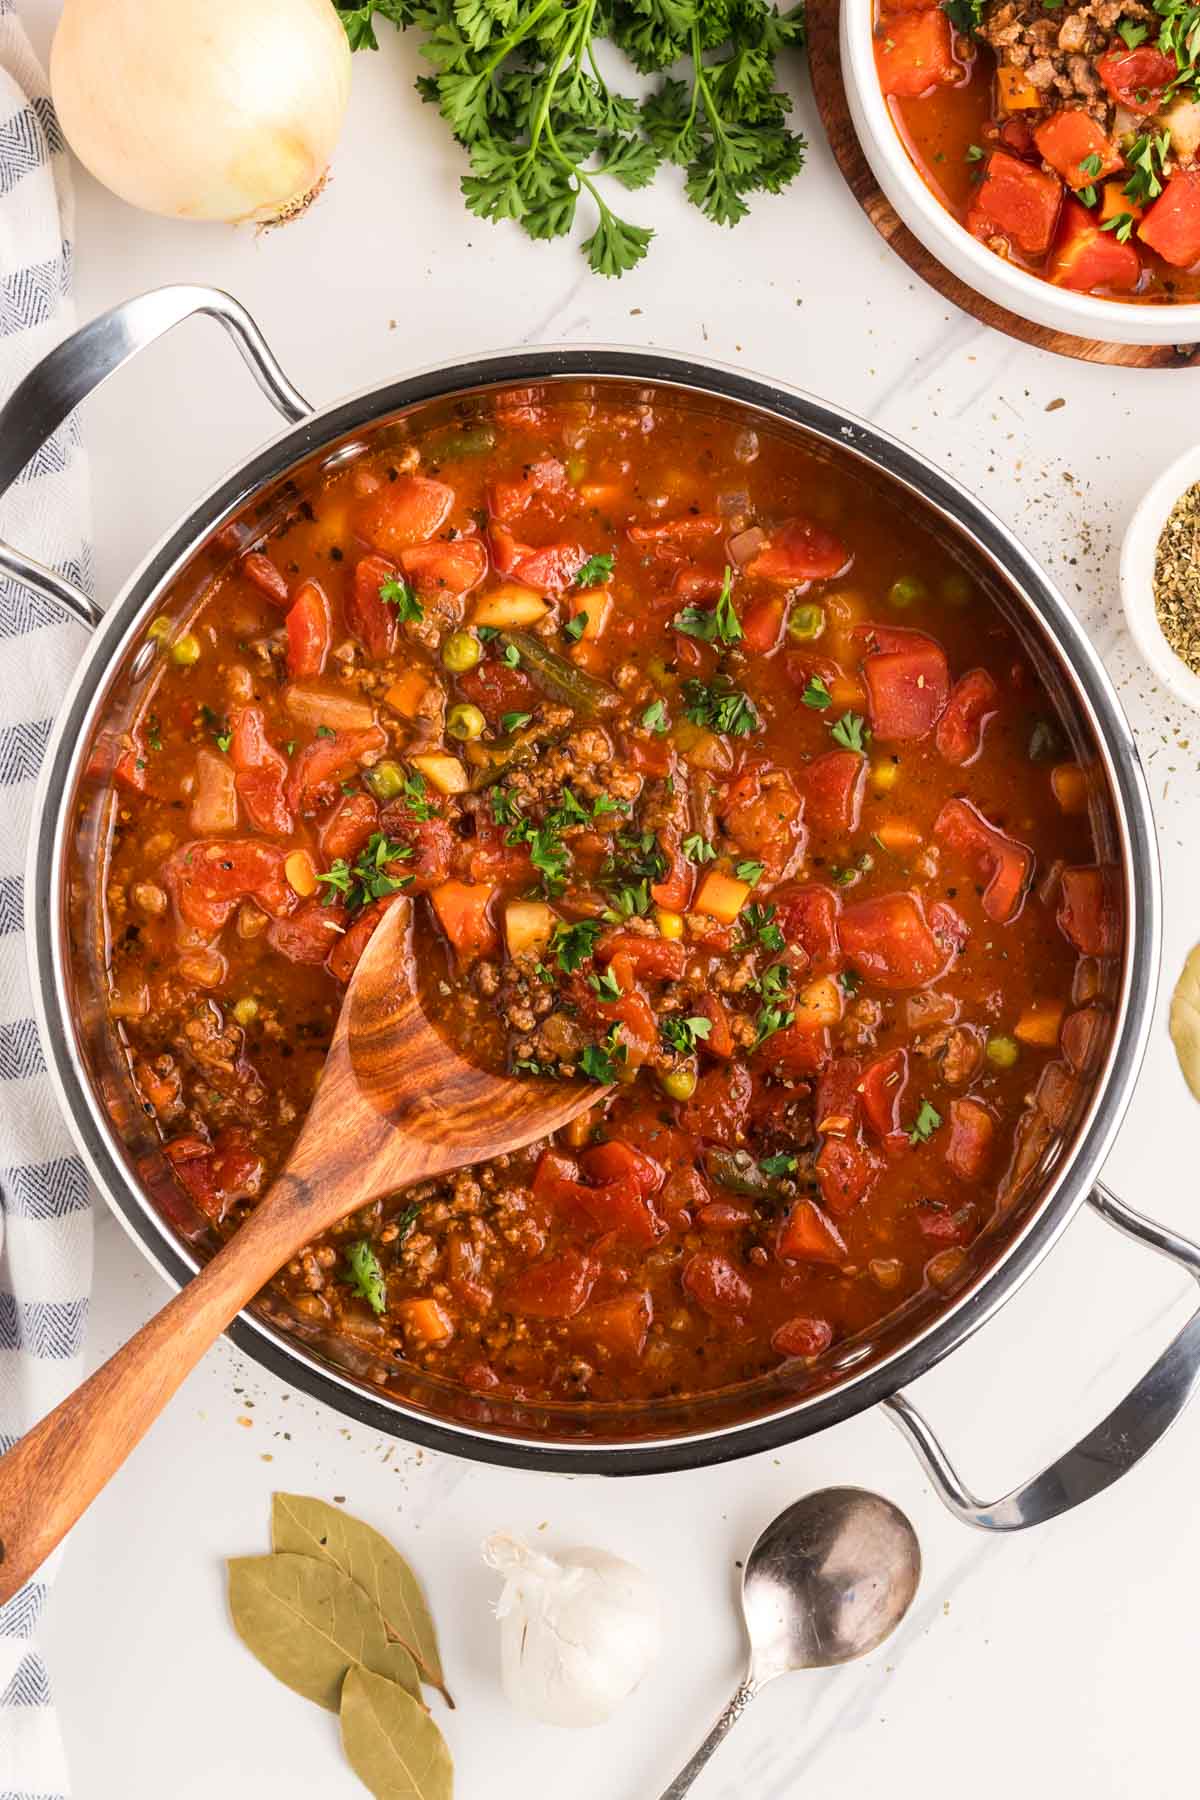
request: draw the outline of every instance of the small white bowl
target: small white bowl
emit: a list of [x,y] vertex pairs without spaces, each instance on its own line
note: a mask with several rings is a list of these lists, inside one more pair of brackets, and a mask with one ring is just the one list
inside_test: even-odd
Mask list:
[[1200,304],[1136,305],[1057,288],[998,256],[976,240],[935,197],[912,162],[897,131],[879,83],[874,53],[872,0],[840,0],[840,32],[842,72],[850,112],[861,147],[885,197],[920,242],[953,274],[991,301],[1034,323],[1085,338],[1145,345],[1185,345],[1200,341]]
[[1160,474],[1138,503],[1124,536],[1120,561],[1120,584],[1127,623],[1137,647],[1163,685],[1185,703],[1200,712],[1200,675],[1194,674],[1169,645],[1157,621],[1153,589],[1157,544],[1176,501],[1200,479],[1200,445],[1182,454]]

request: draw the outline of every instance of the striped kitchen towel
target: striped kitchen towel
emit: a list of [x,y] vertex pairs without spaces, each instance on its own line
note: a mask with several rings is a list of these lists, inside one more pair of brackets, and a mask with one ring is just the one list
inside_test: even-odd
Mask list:
[[[32,1015],[23,931],[23,869],[35,782],[55,713],[84,642],[84,634],[55,608],[0,574],[0,1452],[63,1397],[79,1380],[91,1266],[92,1199],[51,1092]],[[46,83],[10,0],[0,0],[0,401],[73,324],[70,295],[72,218],[66,154]],[[0,1800],[50,1800],[67,1792],[65,1763],[35,1634],[48,1592],[49,1566],[0,1612]],[[72,419],[43,450],[0,504],[0,537],[88,586],[87,477],[77,429]]]

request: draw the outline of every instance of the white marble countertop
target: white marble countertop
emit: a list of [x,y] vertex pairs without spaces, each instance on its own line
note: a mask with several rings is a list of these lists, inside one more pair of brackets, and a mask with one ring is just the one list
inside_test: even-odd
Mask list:
[[[814,1486],[843,1481],[878,1488],[910,1512],[925,1550],[925,1578],[914,1612],[894,1641],[860,1666],[783,1680],[753,1707],[695,1790],[705,1800],[869,1792],[880,1780],[933,1799],[1086,1792],[1095,1800],[1176,1800],[1192,1764],[1200,1411],[1194,1411],[1140,1470],[1079,1513],[1006,1542],[971,1533],[944,1513],[892,1425],[872,1413],[787,1450],[702,1473],[618,1482],[505,1472],[418,1451],[341,1420],[246,1362],[222,1341],[74,1534],[44,1633],[79,1800],[276,1800],[361,1793],[339,1754],[333,1720],[276,1685],[235,1641],[224,1610],[222,1558],[265,1548],[269,1495],[277,1486],[337,1498],[390,1534],[425,1577],[460,1710],[445,1721],[463,1800],[569,1793],[571,1800],[649,1800],[674,1772],[738,1678],[742,1651],[733,1603],[735,1560],[779,1507]],[[329,193],[304,222],[271,236],[154,221],[80,179],[76,287],[81,316],[168,280],[226,286],[252,309],[296,383],[320,402],[423,364],[523,342],[632,343],[708,357],[799,384],[870,417],[961,477],[1026,538],[1078,609],[1120,687],[1149,766],[1167,877],[1165,989],[1199,930],[1200,836],[1190,827],[1200,790],[1193,720],[1175,713],[1138,665],[1119,615],[1115,548],[1138,492],[1195,435],[1200,373],[1132,373],[1072,363],[1015,345],[949,308],[890,255],[846,195],[799,74],[798,113],[813,139],[808,169],[784,198],[762,201],[737,231],[721,235],[684,204],[669,174],[628,210],[662,232],[646,264],[618,283],[593,278],[573,246],[545,246],[469,218],[457,194],[458,157],[442,123],[408,93],[416,52],[389,32],[381,56],[357,58],[351,115]],[[916,1390],[974,1487],[1000,1493],[1083,1432],[1141,1372],[1186,1314],[1183,1278],[1084,1215],[1001,1315]],[[663,1661],[618,1719],[584,1738],[524,1723],[502,1701],[480,1539],[497,1526],[610,1547],[655,1570],[668,1605]],[[276,427],[220,333],[197,321],[152,350],[88,405],[101,599],[194,494]],[[1130,1203],[1200,1235],[1200,1203],[1176,1178],[1196,1154],[1200,1118],[1174,1066],[1161,995],[1152,1051],[1107,1175]],[[99,1219],[91,1355],[104,1356],[167,1296],[112,1218]],[[23,9],[44,51],[57,0],[26,0]]]

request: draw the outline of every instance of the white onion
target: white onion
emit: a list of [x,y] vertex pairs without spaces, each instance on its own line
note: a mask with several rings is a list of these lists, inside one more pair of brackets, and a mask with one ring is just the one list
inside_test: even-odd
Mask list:
[[92,174],[121,198],[149,212],[200,220],[275,222],[301,211],[323,184],[347,105],[350,82],[350,45],[331,0],[67,0],[51,52],[51,88],[59,119],[72,149]]
[[661,1632],[659,1599],[652,1583],[641,1569],[602,1550],[578,1547],[554,1558],[536,1552],[508,1533],[495,1533],[483,1544],[484,1559],[507,1578],[495,1611],[501,1622],[501,1657],[504,1692],[514,1706],[542,1722],[562,1726],[591,1726],[605,1721],[638,1684],[658,1654]]

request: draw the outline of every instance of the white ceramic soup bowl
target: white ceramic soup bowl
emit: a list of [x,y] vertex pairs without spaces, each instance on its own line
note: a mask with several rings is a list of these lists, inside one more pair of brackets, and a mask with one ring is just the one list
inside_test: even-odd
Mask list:
[[843,79],[851,116],[861,146],[879,186],[901,219],[930,253],[954,275],[989,300],[1033,323],[1079,337],[1143,345],[1190,345],[1200,341],[1200,304],[1137,304],[1105,299],[1056,287],[1000,257],[973,238],[934,195],[911,160],[897,130],[878,80],[873,43],[874,0],[841,0],[840,36]]

